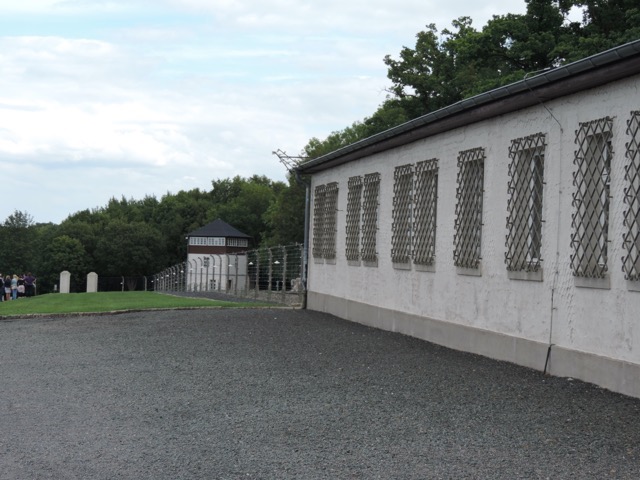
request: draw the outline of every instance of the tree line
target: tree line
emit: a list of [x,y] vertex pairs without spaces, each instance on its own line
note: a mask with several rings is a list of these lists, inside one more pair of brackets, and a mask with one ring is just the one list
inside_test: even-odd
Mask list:
[[[254,247],[270,245],[299,243],[303,241],[305,188],[291,177],[286,183],[255,175],[249,178],[238,177],[212,181],[211,191],[193,190],[164,195],[160,200],[150,195],[140,199],[112,198],[106,206],[72,214],[60,224],[36,224],[27,212],[15,211],[0,226],[0,242],[7,247],[0,251],[0,271],[11,274],[31,271],[37,274],[39,293],[51,291],[61,270],[68,270],[78,279],[93,271],[102,276],[138,276],[152,274],[186,259],[186,234],[219,217],[250,236]],[[433,23],[417,34],[415,47],[402,47],[398,59],[388,55],[384,58],[391,84],[386,99],[371,116],[330,134],[323,140],[311,138],[300,154],[304,157],[314,158],[474,95],[523,79],[527,76],[583,58],[636,39],[640,38],[640,6],[637,0],[526,0],[526,13],[495,16],[480,29],[476,29],[468,16],[452,21],[452,28],[439,31]],[[569,21],[571,8],[581,8],[582,18],[578,21]]]
[[0,225],[0,243],[13,247],[0,250],[0,272],[10,274],[31,271],[38,277],[38,293],[51,292],[59,280],[59,273],[67,269],[75,279],[85,279],[88,273],[94,271],[102,277],[132,277],[150,275],[186,259],[186,235],[217,218],[221,218],[251,237],[252,247],[303,242],[304,204],[305,188],[293,180],[288,182],[274,181],[264,176],[255,175],[249,178],[235,177],[230,179],[214,180],[210,192],[197,189],[165,195],[159,199],[150,195],[142,199],[111,198],[106,206],[72,214],[59,224],[47,223],[35,223],[27,212],[15,211]]
[[[470,97],[523,79],[534,74],[575,61],[640,38],[640,3],[636,0],[526,0],[526,14],[496,15],[480,29],[474,28],[471,17],[461,17],[452,21],[452,27],[439,31],[434,24],[427,25],[426,29],[417,33],[415,47],[402,47],[397,58],[388,55],[382,60],[388,68],[387,76],[391,82],[386,99],[372,115],[332,133],[323,140],[312,138],[304,148],[304,156],[315,158],[413,119]],[[574,19],[575,8],[582,12],[579,20]]]

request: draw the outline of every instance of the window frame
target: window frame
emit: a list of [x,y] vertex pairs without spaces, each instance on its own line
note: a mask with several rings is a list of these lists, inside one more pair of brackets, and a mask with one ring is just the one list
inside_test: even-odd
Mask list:
[[457,163],[457,180],[454,234],[454,264],[458,269],[458,274],[481,275],[483,210],[485,150],[482,146],[471,149],[459,152]]
[[378,262],[377,241],[379,205],[380,181],[380,173],[376,172],[364,175],[363,184],[362,223],[362,235],[361,258],[366,266],[377,266]]
[[511,279],[542,280],[542,243],[544,203],[544,176],[546,136],[543,132],[527,136],[512,140],[509,150],[510,163],[508,169],[509,180],[508,185],[507,224],[505,263]]
[[610,288],[609,271],[609,228],[611,192],[610,187],[613,153],[613,120],[610,116],[591,121],[580,123],[575,142],[578,147],[575,153],[574,162],[576,169],[573,174],[574,183],[571,246],[571,270],[578,286]]

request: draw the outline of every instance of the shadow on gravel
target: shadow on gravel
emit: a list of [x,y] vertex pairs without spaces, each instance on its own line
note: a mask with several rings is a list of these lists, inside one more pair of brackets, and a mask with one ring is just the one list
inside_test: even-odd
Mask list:
[[236,296],[216,291],[187,292],[181,291],[169,291],[164,293],[172,295],[196,298],[208,298],[214,300],[250,303],[256,303],[295,308],[302,308],[303,296],[301,293],[289,292],[272,292],[260,291],[259,298],[250,293],[245,296],[240,295]]
[[239,296],[235,296],[223,293],[215,292],[172,292],[163,292],[172,295],[193,298],[207,298],[212,300],[223,301],[247,303],[253,303],[268,304],[270,303],[275,306],[279,306],[278,302],[269,302],[261,299],[257,299],[250,296],[245,297]]
[[0,322],[0,479],[457,479],[603,479],[635,479],[640,477],[640,400],[615,394],[581,382],[544,376],[539,372],[443,348],[409,337],[364,327],[316,312],[286,309],[246,309],[238,310],[187,310]]

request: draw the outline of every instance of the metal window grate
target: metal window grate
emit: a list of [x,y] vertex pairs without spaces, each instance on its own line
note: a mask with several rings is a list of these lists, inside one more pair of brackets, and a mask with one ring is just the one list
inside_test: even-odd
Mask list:
[[545,137],[543,133],[539,133],[525,137],[512,140],[509,150],[510,162],[508,170],[509,179],[508,188],[508,211],[505,262],[509,271],[523,271],[534,272],[539,270],[541,265],[542,213]]
[[346,256],[347,260],[354,261],[359,260],[360,256],[360,233],[361,211],[362,191],[363,187],[362,180],[360,176],[349,177],[348,184],[347,211],[346,216]]
[[573,182],[575,189],[573,196],[573,207],[571,245],[572,249],[571,266],[574,276],[593,278],[604,278],[608,269],[608,236],[610,193],[610,172],[612,152],[611,140],[613,119],[606,117],[594,121],[582,123],[577,131],[575,142],[577,146],[574,161],[576,169],[573,175]]
[[438,172],[438,159],[431,159],[416,163],[415,172],[414,222],[414,263],[420,265],[432,266],[435,262],[436,218],[437,196]]
[[640,281],[640,111],[631,111],[631,117],[627,123],[627,134],[632,138],[626,145],[626,157],[629,161],[625,167],[625,180],[627,184],[624,193],[624,202],[627,206],[624,215],[624,226],[626,230],[623,236],[623,247],[627,254],[622,257],[622,269],[625,274],[625,280]]
[[361,256],[363,261],[370,262],[377,262],[377,246],[376,242],[377,236],[378,210],[378,203],[380,180],[380,173],[372,173],[364,176],[364,183],[362,212],[362,247]]
[[323,241],[322,251],[324,259],[336,259],[336,242],[337,220],[338,182],[333,182],[326,185],[324,210]]
[[323,258],[323,238],[325,215],[324,208],[325,210],[326,186],[324,185],[319,185],[315,187],[314,194],[313,232],[313,242],[312,253],[314,258]]
[[393,199],[392,246],[391,253],[392,261],[398,263],[407,263],[411,260],[412,214],[413,165],[409,164],[396,167],[394,171],[394,195]]
[[484,148],[474,148],[459,153],[457,164],[458,168],[456,198],[457,197],[454,242],[454,265],[458,267],[477,269],[481,258],[481,244],[482,222],[484,163],[485,157]]

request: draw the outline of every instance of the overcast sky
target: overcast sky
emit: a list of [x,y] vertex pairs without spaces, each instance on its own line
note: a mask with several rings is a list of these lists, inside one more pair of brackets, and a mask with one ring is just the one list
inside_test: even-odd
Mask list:
[[388,82],[383,57],[387,54],[396,57],[403,46],[415,47],[415,34],[434,22],[440,31],[460,16],[470,16],[479,29],[495,14],[525,13],[525,0],[473,1],[469,0],[155,0],[0,0],[0,185],[0,223],[16,210],[29,213],[36,222],[60,222],[77,211],[104,207],[111,197],[138,199],[197,188],[208,191],[214,179],[257,174],[284,181],[286,171],[272,151],[279,149],[296,156],[312,137],[322,138],[372,114],[384,99]]

